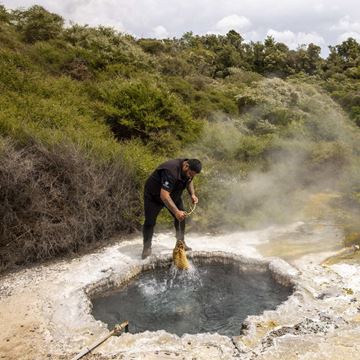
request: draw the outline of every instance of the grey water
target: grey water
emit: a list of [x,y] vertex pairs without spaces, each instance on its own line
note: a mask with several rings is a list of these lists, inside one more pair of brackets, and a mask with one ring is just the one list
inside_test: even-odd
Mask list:
[[266,310],[274,309],[291,294],[292,288],[282,286],[273,280],[269,272],[243,272],[235,265],[214,264],[210,265],[200,265],[190,271],[182,271],[174,269],[159,269],[142,273],[122,288],[105,296],[98,297],[93,299],[93,316],[107,324],[110,330],[117,324],[125,320],[129,320],[129,331],[134,334],[148,330],[153,331],[163,329],[169,332],[180,336],[185,333],[192,334],[210,332],[230,336],[239,335],[242,322],[249,315],[259,314]]

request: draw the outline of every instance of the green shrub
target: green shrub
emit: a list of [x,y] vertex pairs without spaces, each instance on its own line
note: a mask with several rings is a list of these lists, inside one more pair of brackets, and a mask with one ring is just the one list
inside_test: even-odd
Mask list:
[[161,40],[149,39],[139,39],[137,42],[137,43],[144,51],[154,55],[157,55],[165,51],[166,47],[162,41]]
[[226,83],[230,83],[238,85],[250,85],[255,82],[262,80],[264,78],[259,74],[255,72],[249,71],[248,71],[238,68],[229,68],[229,74],[226,78],[225,81]]
[[10,14],[3,5],[0,4],[0,22],[9,23],[11,18]]
[[200,123],[193,119],[187,106],[181,102],[179,98],[163,89],[152,84],[146,81],[115,81],[105,82],[97,86],[97,95],[99,100],[98,107],[100,113],[111,127],[115,135],[119,139],[128,139],[134,137],[138,137],[149,140],[153,136],[158,136],[158,133],[169,133],[176,139],[182,143],[185,143],[195,139],[200,129]]
[[148,177],[160,163],[165,161],[167,157],[160,156],[156,153],[152,151],[149,145],[144,145],[143,142],[138,139],[134,139],[132,140],[124,141],[119,144],[119,151],[122,157],[124,158],[131,168],[131,171],[134,173],[138,183],[139,184],[143,185]]
[[186,62],[186,60],[180,57],[176,57],[164,55],[164,56],[159,57],[158,61],[159,63],[161,73],[167,76],[180,76],[184,77],[184,76],[192,74],[194,71],[194,69],[192,65]]
[[34,85],[34,79],[40,75],[34,74],[35,67],[33,63],[26,57],[19,53],[10,50],[4,49],[0,49],[0,88],[2,93],[7,90],[18,92],[26,91],[29,92],[37,90]]
[[34,139],[44,144],[54,144],[66,141],[70,141],[87,150],[90,157],[110,159],[116,151],[117,146],[109,128],[101,122],[95,119],[95,115],[92,109],[92,103],[87,97],[82,86],[69,78],[63,77],[55,79],[51,78],[34,78],[24,77],[25,81],[21,85],[21,78],[18,80],[20,91],[4,91],[0,99],[2,111],[0,115],[0,125],[1,133],[17,140],[15,141],[25,145]]
[[13,11],[13,18],[15,23],[18,30],[23,36],[23,37],[26,42],[33,43],[37,41],[42,41],[52,39],[57,37],[61,34],[63,27],[64,22],[63,18],[56,14],[49,12],[42,7],[37,5],[35,5],[24,11],[18,10]]
[[89,80],[93,75],[92,69],[91,69],[87,59],[88,55],[86,51],[80,48],[74,48],[62,40],[54,40],[52,41],[43,41],[35,43],[28,52],[30,58],[34,62],[46,70],[46,72],[59,76],[64,75],[68,75],[74,79],[79,80]]
[[66,42],[72,45],[83,60],[94,70],[101,71],[108,65],[122,63],[131,66],[136,66],[137,68],[148,69],[151,59],[149,55],[144,53],[140,47],[136,45],[133,37],[119,33],[112,28],[99,26],[98,28],[93,28],[86,26],[74,25],[64,31],[63,38]]
[[265,159],[266,150],[270,147],[273,137],[271,136],[263,136],[245,135],[240,138],[239,144],[236,150],[235,158],[241,161],[250,162],[258,162]]

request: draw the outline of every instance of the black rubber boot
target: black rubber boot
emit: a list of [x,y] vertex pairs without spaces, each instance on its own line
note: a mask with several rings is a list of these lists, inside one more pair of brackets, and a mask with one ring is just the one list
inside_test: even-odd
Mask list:
[[145,259],[150,256],[152,252],[151,247],[146,247],[144,246],[142,253],[142,259]]
[[154,226],[150,225],[144,225],[143,228],[143,244],[142,259],[144,259],[151,255],[151,247],[153,234],[154,230]]

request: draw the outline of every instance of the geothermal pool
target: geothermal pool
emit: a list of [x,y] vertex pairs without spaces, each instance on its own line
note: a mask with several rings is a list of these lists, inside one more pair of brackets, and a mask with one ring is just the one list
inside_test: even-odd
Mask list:
[[120,289],[92,299],[93,305],[93,316],[107,324],[110,330],[115,325],[125,320],[129,320],[129,331],[134,334],[148,330],[153,331],[163,329],[176,335],[203,333],[216,333],[228,336],[235,336],[240,334],[241,325],[247,316],[259,314],[266,310],[272,310],[288,298],[292,291],[292,287],[285,287],[276,282],[269,271],[244,271],[235,264],[213,264],[197,265],[188,271],[180,271],[172,267],[143,272]]

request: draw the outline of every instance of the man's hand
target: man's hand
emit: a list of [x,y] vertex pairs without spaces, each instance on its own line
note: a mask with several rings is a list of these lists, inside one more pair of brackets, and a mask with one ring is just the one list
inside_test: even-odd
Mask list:
[[196,195],[194,194],[195,195],[191,195],[192,202],[193,204],[197,204],[198,203],[198,199]]
[[176,219],[181,222],[182,221],[186,218],[186,212],[184,211],[178,210],[175,214]]

